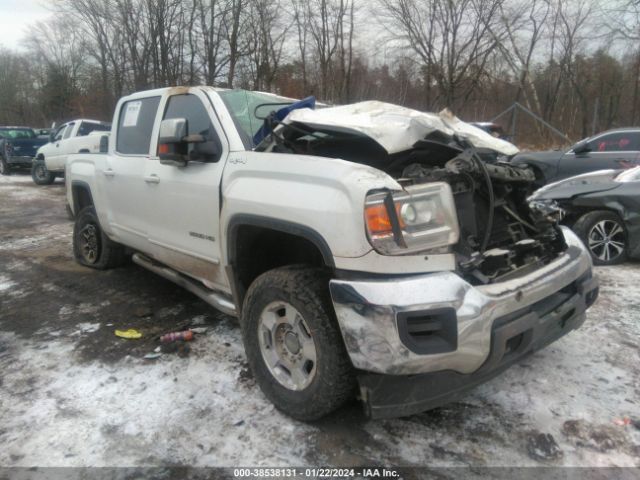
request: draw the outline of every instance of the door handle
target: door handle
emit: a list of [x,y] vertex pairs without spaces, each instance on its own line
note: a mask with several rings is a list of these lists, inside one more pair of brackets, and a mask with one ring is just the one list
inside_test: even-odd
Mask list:
[[149,184],[156,184],[160,183],[160,177],[154,174],[150,175],[148,175],[144,177],[145,182]]
[[110,169],[105,169],[107,170],[103,170],[103,174],[108,177],[113,177],[115,174],[114,170]]

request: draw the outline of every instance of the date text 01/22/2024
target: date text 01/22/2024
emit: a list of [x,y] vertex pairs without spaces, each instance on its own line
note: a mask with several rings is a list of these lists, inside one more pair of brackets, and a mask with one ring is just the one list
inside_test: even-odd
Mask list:
[[233,474],[235,478],[266,478],[270,477],[281,478],[289,477],[294,478],[302,477],[309,478],[354,478],[358,477],[373,478],[400,478],[399,471],[393,469],[373,467],[367,468],[363,466],[358,468],[240,468],[234,469]]

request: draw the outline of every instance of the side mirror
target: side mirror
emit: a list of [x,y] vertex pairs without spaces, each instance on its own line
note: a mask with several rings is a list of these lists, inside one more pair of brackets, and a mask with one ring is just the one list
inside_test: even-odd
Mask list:
[[108,135],[103,135],[100,137],[99,152],[102,153],[108,153],[109,137]]
[[158,145],[158,155],[162,164],[177,166],[186,166],[188,162],[188,156],[187,154],[188,144],[184,141],[187,136],[188,128],[187,120],[184,118],[176,118],[172,119],[166,119],[161,122],[160,127]]
[[[177,118],[163,120],[160,126],[158,146],[158,154],[161,164],[183,167],[187,165],[189,161],[202,160],[217,156],[218,151],[215,142],[206,140],[204,136],[200,134],[189,134],[188,129],[188,121],[184,118]],[[195,144],[191,151],[189,146]]]
[[583,140],[574,145],[572,149],[575,154],[580,154],[589,152],[591,149],[588,144],[587,140]]

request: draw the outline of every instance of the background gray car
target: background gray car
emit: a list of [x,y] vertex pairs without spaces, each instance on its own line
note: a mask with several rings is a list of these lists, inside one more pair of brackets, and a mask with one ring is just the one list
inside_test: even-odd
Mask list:
[[527,152],[518,154],[512,159],[512,163],[529,165],[534,169],[541,185],[581,174],[606,169],[626,169],[640,165],[640,128],[626,128],[607,131],[581,141],[572,146],[569,150],[563,151]]
[[528,200],[535,202],[557,204],[567,212],[563,222],[574,230],[589,249],[595,265],[611,265],[620,263],[629,258],[640,259],[640,166],[630,170],[606,170],[578,176],[548,185],[535,192]]

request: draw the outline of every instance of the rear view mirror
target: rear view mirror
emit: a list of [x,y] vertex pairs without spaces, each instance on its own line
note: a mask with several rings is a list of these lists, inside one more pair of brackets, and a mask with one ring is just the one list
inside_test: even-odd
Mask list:
[[588,142],[585,140],[583,140],[574,145],[573,149],[572,149],[575,154],[580,154],[589,152],[591,149],[589,146]]
[[99,152],[102,153],[107,153],[108,151],[108,146],[109,136],[107,135],[103,135],[100,137]]

